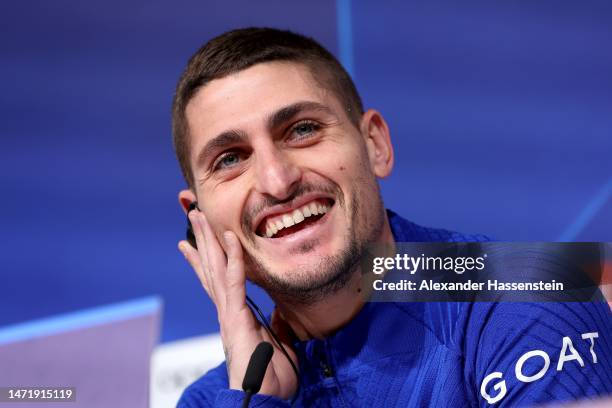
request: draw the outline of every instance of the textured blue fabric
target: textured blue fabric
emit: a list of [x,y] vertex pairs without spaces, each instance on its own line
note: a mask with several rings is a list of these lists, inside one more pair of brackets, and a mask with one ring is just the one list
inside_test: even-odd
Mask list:
[[[494,376],[483,389],[490,398],[496,398],[505,390],[494,406],[528,406],[553,401],[568,401],[612,394],[612,317],[608,304],[601,303],[368,303],[350,323],[325,340],[313,340],[295,343],[299,361],[301,387],[295,406],[314,407],[435,407],[490,406],[480,391],[483,381],[489,374]],[[209,372],[187,388],[178,404],[179,408],[214,407],[239,407],[245,393],[229,389],[226,368],[223,364]],[[389,211],[388,214],[395,240],[399,242],[480,242],[490,240],[484,235],[465,235],[449,231],[422,227],[408,221]],[[253,396],[250,407],[290,407],[289,401],[258,394]],[[516,370],[517,363],[535,349],[520,366],[518,376]],[[563,350],[564,337],[568,337],[572,347],[567,344]],[[545,360],[548,355],[549,367],[544,373]],[[560,354],[570,359],[560,363]]]

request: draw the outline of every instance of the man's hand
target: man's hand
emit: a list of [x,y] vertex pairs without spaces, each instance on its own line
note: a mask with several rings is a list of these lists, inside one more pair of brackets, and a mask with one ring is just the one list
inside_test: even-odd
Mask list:
[[[187,241],[179,241],[179,248],[198,276],[204,288],[216,307],[226,359],[230,388],[240,390],[243,378],[251,355],[257,345],[262,341],[274,342],[265,329],[253,315],[246,303],[246,280],[242,246],[234,233],[226,230],[223,237],[226,245],[227,255],[202,212],[192,210],[188,215],[193,227],[198,249],[193,248]],[[279,349],[275,346],[275,352],[266,372],[260,393],[287,399],[295,393],[297,388],[297,379],[289,362]],[[297,358],[290,344],[287,324],[275,309],[272,318],[272,327],[297,367]]]

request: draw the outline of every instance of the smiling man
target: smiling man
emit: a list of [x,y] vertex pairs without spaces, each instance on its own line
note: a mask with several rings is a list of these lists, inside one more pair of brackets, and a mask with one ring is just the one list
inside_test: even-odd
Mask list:
[[[392,157],[388,133],[382,117],[375,111],[368,112],[361,123],[352,121],[342,103],[318,84],[307,66],[283,61],[274,61],[255,65],[211,82],[192,98],[185,111],[191,142],[195,192],[207,198],[200,201],[200,209],[214,229],[234,231],[244,247],[250,278],[274,294],[292,302],[310,303],[345,283],[365,244],[382,239],[391,240],[391,234],[377,189],[376,176],[385,177],[391,169]],[[185,204],[197,200],[193,190],[181,192],[181,202]],[[367,131],[371,157],[361,134]]]
[[[290,398],[299,406],[372,406],[473,405],[507,401],[533,402],[550,400],[542,391],[554,389],[558,377],[550,374],[536,386],[519,375],[503,381],[495,374],[510,368],[527,348],[555,349],[558,344],[534,344],[544,328],[539,317],[549,312],[545,308],[438,304],[365,304],[359,262],[369,243],[440,241],[485,241],[486,237],[420,227],[384,209],[377,180],[391,173],[394,159],[388,126],[379,111],[365,110],[349,76],[333,56],[313,40],[285,31],[255,28],[231,31],[208,42],[193,56],[179,82],[173,106],[173,128],[175,148],[188,188],[179,193],[179,200],[193,226],[197,249],[184,240],[178,244],[216,307],[227,361],[188,387],[178,406],[238,406],[245,397],[240,388],[251,353],[261,341],[275,342],[246,305],[245,279],[249,279],[264,288],[276,303],[271,324],[287,351],[286,357],[277,346],[259,393],[254,396],[253,404],[288,407]],[[581,395],[608,393],[610,385],[597,370],[610,368],[609,359],[600,356],[598,364],[566,367],[566,373],[576,373]],[[550,335],[594,340],[610,327],[608,314],[602,320],[582,324],[562,316]],[[503,343],[507,318],[521,322],[511,329],[525,329],[514,342]],[[559,386],[558,400],[571,399],[577,390]],[[588,357],[588,343],[575,346]],[[501,360],[493,355],[513,347]],[[535,320],[517,318],[526,314]]]

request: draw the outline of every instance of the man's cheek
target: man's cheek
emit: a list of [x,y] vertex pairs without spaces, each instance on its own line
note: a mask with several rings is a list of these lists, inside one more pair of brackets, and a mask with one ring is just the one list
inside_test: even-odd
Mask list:
[[211,209],[201,208],[201,212],[202,211],[214,235],[214,237],[220,244],[224,251],[226,251],[225,243],[223,237],[223,233],[228,230],[231,230],[239,236],[237,232],[228,227],[224,225],[224,220],[220,218],[218,213]]

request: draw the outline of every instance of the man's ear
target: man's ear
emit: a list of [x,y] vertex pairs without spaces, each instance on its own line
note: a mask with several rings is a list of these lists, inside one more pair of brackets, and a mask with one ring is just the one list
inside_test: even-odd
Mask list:
[[370,109],[363,114],[360,129],[365,141],[371,167],[377,177],[382,178],[387,177],[391,172],[394,162],[394,155],[393,148],[391,143],[389,129],[386,122],[380,113],[376,110]]
[[194,192],[191,190],[186,189],[179,192],[178,197],[178,199],[179,203],[183,210],[185,214],[188,214],[188,211],[190,204],[197,201],[197,198]]

